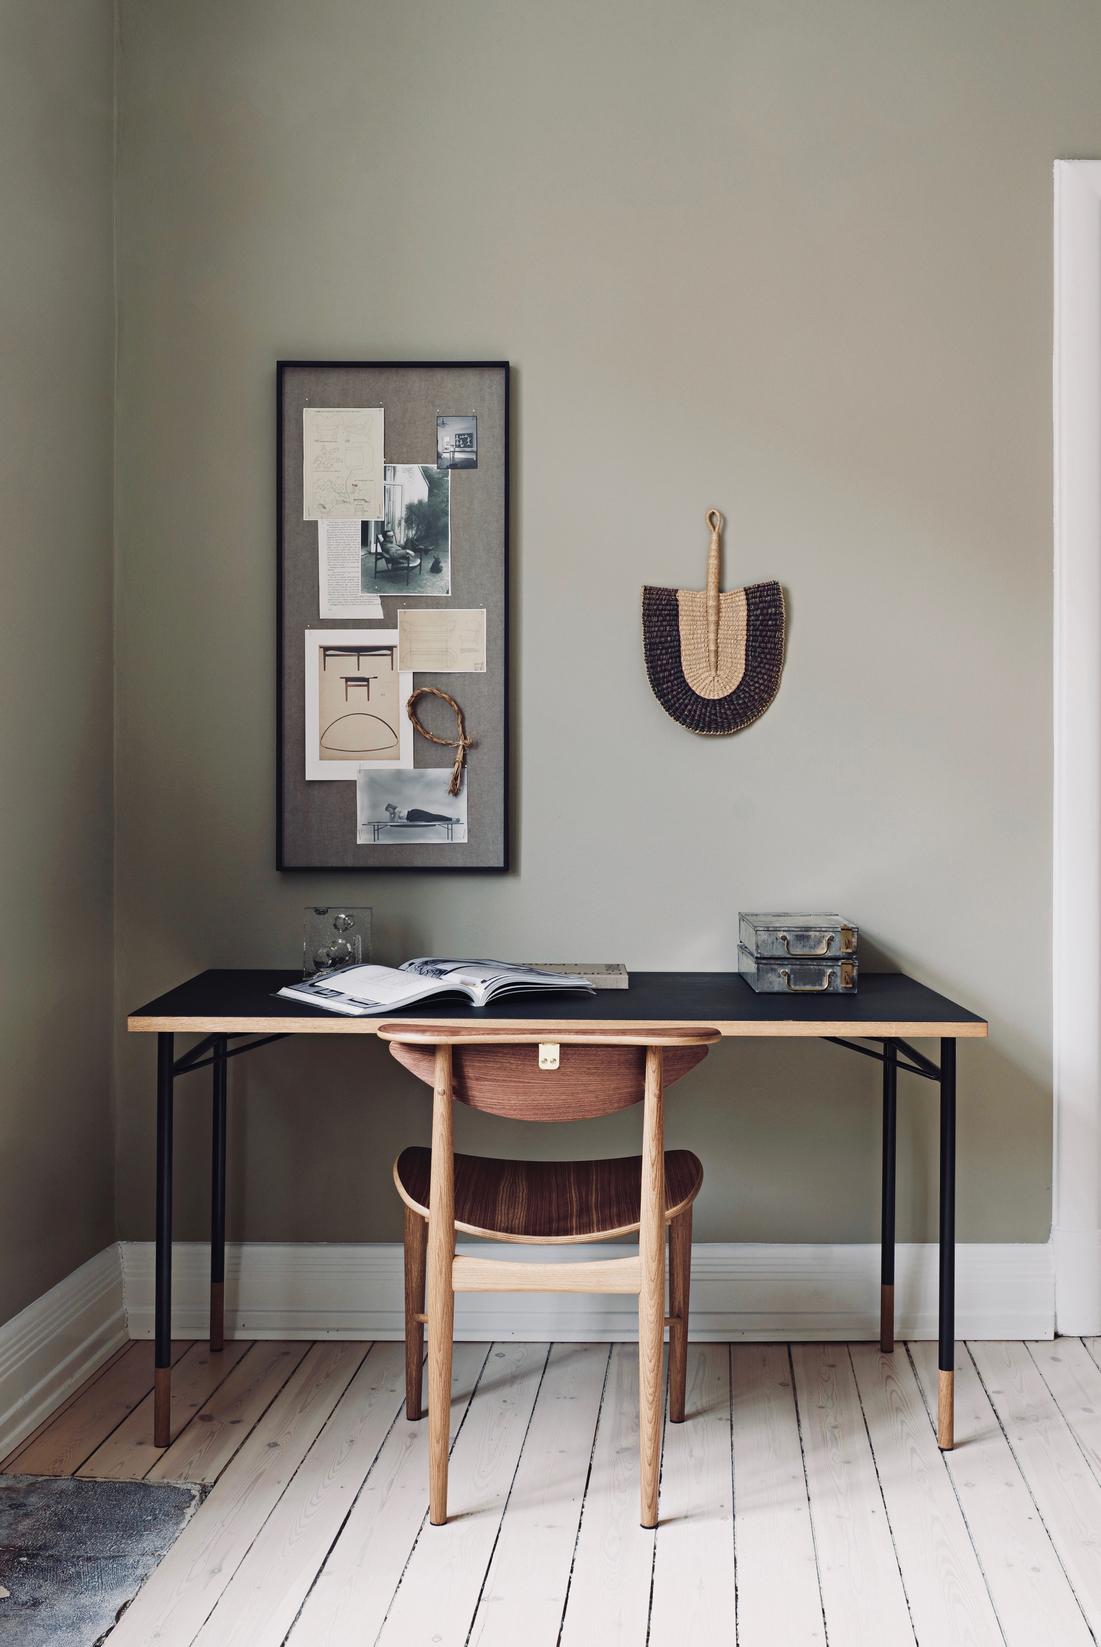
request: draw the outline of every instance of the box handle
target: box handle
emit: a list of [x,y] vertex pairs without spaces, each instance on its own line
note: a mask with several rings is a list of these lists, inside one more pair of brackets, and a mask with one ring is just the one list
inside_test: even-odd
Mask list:
[[831,968],[827,972],[823,985],[796,985],[792,983],[789,969],[783,967],[780,971],[780,975],[784,980],[788,991],[792,993],[820,993],[829,991],[831,978],[836,975],[836,968]]
[[791,941],[787,932],[779,932],[778,938],[783,944],[787,953],[796,958],[811,958],[825,956],[832,945],[835,936],[832,932],[825,935],[819,947],[805,950],[792,950]]

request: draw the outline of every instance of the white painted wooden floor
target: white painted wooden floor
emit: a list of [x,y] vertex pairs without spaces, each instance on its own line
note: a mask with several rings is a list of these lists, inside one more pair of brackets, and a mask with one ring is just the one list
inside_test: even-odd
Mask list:
[[456,1345],[454,1366],[450,1524],[426,1525],[426,1424],[408,1424],[402,1412],[402,1347],[396,1344],[230,1345],[224,1359],[181,1344],[175,1379],[182,1432],[166,1455],[149,1447],[150,1401],[142,1383],[150,1346],[136,1344],[5,1465],[7,1469],[213,1481],[207,1498],[109,1638],[110,1647],[312,1647],[381,1643],[385,1647],[705,1646],[962,1647],[966,1644],[1072,1647],[1101,1639],[1101,1341],[1062,1339],[1052,1343],[972,1343],[957,1351],[957,1451],[942,1456],[934,1443],[935,1344],[911,1344],[884,1358],[873,1345],[691,1345],[687,1423],[666,1428],[657,1534],[638,1527],[636,1360],[633,1345]]

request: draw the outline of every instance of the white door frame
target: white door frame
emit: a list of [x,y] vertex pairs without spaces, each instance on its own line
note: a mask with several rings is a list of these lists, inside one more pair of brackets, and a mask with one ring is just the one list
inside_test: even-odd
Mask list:
[[1055,162],[1054,401],[1054,800],[1053,827],[1053,1080],[1054,1100],[1053,1241],[1056,1283],[1056,1331],[1067,1334],[1101,1334],[1101,161]]

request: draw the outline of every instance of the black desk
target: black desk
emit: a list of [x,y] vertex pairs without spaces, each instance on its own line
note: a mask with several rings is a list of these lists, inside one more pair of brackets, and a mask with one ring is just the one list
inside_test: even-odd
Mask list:
[[[989,1028],[981,1018],[901,973],[862,974],[858,995],[756,995],[736,973],[641,973],[632,975],[630,989],[585,996],[509,997],[483,1010],[453,1002],[422,1005],[387,1015],[454,1025],[472,1022],[534,1030],[551,1023],[627,1026],[643,1033],[676,1025],[711,1024],[726,1038],[822,1038],[882,1065],[881,1349],[894,1347],[895,1164],[897,1075],[902,1071],[937,1083],[940,1098],[939,1439],[941,1447],[953,1446],[956,1040],[986,1037]],[[170,1439],[171,1279],[173,1096],[175,1079],[205,1067],[212,1070],[211,1349],[223,1347],[227,1073],[229,1059],[288,1035],[373,1035],[384,1018],[347,1018],[274,996],[277,989],[300,975],[285,971],[210,970],[149,1003],[127,1018],[129,1032],[157,1034],[155,1443],[166,1447]],[[922,1037],[940,1040],[939,1063],[909,1044]],[[202,1036],[198,1044],[176,1057],[175,1035]]]

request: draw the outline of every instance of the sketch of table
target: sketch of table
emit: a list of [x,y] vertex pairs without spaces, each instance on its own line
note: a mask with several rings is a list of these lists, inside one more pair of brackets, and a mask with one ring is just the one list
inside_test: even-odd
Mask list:
[[344,685],[345,702],[348,701],[350,686],[366,687],[367,701],[370,701],[370,694],[371,682],[379,677],[371,675],[345,675],[341,676]]
[[395,667],[396,644],[365,643],[361,646],[347,647],[325,646],[321,648],[323,671],[327,669],[327,663],[330,658],[354,658],[358,671],[361,657],[388,655],[391,669]]
[[382,829],[395,830],[424,830],[440,828],[444,831],[446,841],[454,841],[454,820],[443,820],[414,822],[381,820],[370,822],[374,842],[379,843]]

